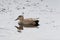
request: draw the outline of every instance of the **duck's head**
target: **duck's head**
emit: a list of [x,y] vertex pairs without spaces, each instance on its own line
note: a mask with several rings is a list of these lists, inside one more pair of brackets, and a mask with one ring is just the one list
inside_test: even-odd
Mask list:
[[19,15],[16,20],[23,20],[25,18],[21,15]]

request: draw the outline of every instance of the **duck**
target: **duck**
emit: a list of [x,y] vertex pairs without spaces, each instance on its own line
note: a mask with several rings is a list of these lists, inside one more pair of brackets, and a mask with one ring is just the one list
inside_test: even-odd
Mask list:
[[17,18],[16,20],[15,18],[15,21],[19,20],[18,24],[21,25],[27,25],[38,26],[39,24],[38,25],[39,21],[38,19],[40,18],[24,18],[24,16],[23,15],[19,15]]

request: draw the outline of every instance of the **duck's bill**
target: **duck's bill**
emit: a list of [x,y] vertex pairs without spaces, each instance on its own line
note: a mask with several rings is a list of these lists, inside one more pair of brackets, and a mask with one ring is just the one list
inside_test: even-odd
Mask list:
[[15,21],[19,20],[17,19],[19,18],[15,19]]

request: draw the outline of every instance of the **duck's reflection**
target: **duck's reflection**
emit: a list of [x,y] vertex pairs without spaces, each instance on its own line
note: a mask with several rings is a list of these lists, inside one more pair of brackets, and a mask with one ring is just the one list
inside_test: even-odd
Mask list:
[[40,28],[38,26],[40,25],[35,26],[31,25],[19,25],[19,28],[18,26],[14,26],[18,29],[18,32],[22,32],[20,31],[24,30],[24,26],[26,28]]

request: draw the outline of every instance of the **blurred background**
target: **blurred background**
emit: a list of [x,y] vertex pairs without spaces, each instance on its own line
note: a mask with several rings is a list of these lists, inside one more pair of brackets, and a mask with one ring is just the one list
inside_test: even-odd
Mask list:
[[[0,0],[0,40],[60,40],[60,0]],[[15,28],[16,24],[18,27],[18,22],[14,20],[20,15],[22,15],[22,13],[24,13],[23,16],[26,18],[39,18],[39,25],[40,23],[39,27],[38,25],[39,29],[35,28],[24,28],[24,31],[23,29],[21,33],[17,32],[17,29]]]

